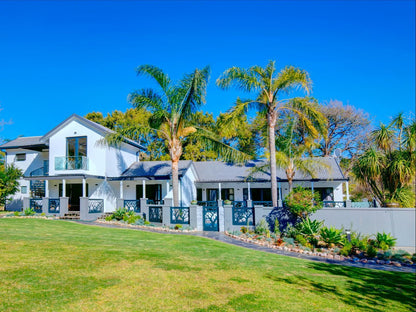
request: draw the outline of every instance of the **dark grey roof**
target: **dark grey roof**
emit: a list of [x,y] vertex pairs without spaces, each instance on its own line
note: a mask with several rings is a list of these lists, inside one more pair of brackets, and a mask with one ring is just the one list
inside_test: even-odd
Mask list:
[[20,137],[8,142],[1,145],[0,144],[0,149],[13,149],[18,148],[36,150],[41,150],[47,148],[47,145],[46,145],[39,140],[43,137],[39,136],[35,136],[31,137]]
[[[170,178],[172,170],[171,169],[171,161],[142,161],[140,162],[135,162],[121,175],[121,179],[137,178],[160,179],[166,179]],[[190,167],[193,161],[187,160],[179,161],[179,175],[183,176]]]
[[[267,166],[264,172],[259,172],[253,173],[253,169],[267,164],[267,162],[262,160],[248,162],[244,165],[230,164],[218,161],[196,162],[193,163],[198,177],[197,182],[242,182],[250,180],[255,181],[270,181],[270,172]],[[316,176],[312,179],[323,180],[346,180],[338,164],[334,158],[329,157],[316,158],[325,165],[316,170]],[[298,181],[303,180],[312,180],[311,176],[307,174],[303,174],[299,170],[295,170],[295,175],[294,180]],[[277,168],[277,176],[279,181],[287,181],[285,170],[282,168]]]
[[[114,133],[114,131],[110,129],[92,121],[85,118],[76,114],[73,114],[47,133],[40,140],[45,141],[56,132],[63,127],[73,120],[76,120],[89,127],[104,135],[112,133]],[[126,138],[124,138],[124,142],[138,148],[145,150],[145,148],[138,143],[130,139]]]

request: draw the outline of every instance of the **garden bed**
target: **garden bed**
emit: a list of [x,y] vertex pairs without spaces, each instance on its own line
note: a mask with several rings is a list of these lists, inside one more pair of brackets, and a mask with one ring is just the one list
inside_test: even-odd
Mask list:
[[[269,248],[297,253],[312,256],[321,257],[332,260],[358,262],[372,264],[387,265],[391,265],[399,267],[403,266],[407,266],[416,268],[416,264],[408,258],[411,255],[401,250],[388,250],[384,252],[385,258],[383,259],[366,257],[364,253],[359,253],[354,256],[344,256],[339,254],[339,248],[316,248],[312,249],[296,244],[293,239],[281,238],[263,235],[259,235],[254,233],[229,232],[225,232],[226,235],[234,239],[249,243],[267,247]],[[412,257],[415,258],[415,253]]]
[[106,221],[108,220],[99,219],[94,222],[105,224],[110,224],[114,225],[127,227],[132,228],[139,228],[149,230],[154,230],[168,232],[195,232],[197,231],[188,227],[190,226],[188,226],[179,225],[167,227],[169,226],[163,226],[150,223],[146,224],[140,224],[134,223],[130,224],[126,221],[120,220],[121,221],[116,220]]

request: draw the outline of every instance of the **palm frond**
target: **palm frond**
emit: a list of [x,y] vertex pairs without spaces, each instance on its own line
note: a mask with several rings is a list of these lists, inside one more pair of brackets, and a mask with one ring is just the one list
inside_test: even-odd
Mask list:
[[235,105],[231,107],[219,122],[218,126],[220,127],[220,128],[233,126],[233,123],[238,122],[238,121],[242,116],[247,114],[249,110],[254,108],[258,108],[258,102],[250,100],[242,100],[239,98],[237,98]]
[[309,94],[312,88],[312,82],[310,78],[308,73],[302,69],[291,66],[287,66],[281,71],[279,73],[277,77],[273,82],[273,87],[275,98],[278,92],[283,91],[287,93],[294,89],[302,88],[304,90]]
[[155,66],[151,65],[141,65],[136,68],[136,72],[138,76],[141,75],[145,75],[154,79],[159,85],[165,94],[166,94],[169,88],[170,83],[170,79],[167,74],[164,73],[163,70]]
[[385,151],[390,151],[393,146],[394,131],[389,127],[391,126],[387,126],[382,123],[381,122],[379,128],[373,131],[372,132],[372,136],[377,146],[381,149]]
[[204,143],[205,149],[216,152],[218,156],[218,159],[238,163],[243,163],[253,158],[251,156],[236,149],[222,142],[220,137],[214,133],[203,128],[195,127],[198,132],[198,140]]
[[163,109],[163,100],[161,96],[156,92],[152,89],[140,89],[142,90],[135,91],[130,94],[129,93],[128,100],[132,105],[138,109],[145,108],[149,109],[152,111],[156,111],[162,109]]
[[241,90],[251,92],[249,91],[261,89],[262,87],[259,81],[256,76],[252,71],[237,67],[231,67],[224,72],[216,81],[216,83],[219,87],[223,89],[227,89],[233,86]]

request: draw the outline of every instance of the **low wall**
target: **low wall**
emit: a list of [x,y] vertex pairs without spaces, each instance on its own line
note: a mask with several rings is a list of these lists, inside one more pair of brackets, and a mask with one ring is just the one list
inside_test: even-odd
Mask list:
[[311,217],[311,219],[323,220],[326,226],[332,226],[339,228],[351,229],[366,235],[376,234],[378,232],[386,232],[397,238],[396,247],[411,247],[415,248],[416,244],[415,239],[415,216],[416,208],[323,208],[314,213]]

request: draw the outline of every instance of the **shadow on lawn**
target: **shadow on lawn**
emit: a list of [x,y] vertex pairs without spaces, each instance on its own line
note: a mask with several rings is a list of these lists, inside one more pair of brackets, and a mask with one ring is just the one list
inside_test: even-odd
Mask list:
[[[397,302],[407,309],[411,310],[415,310],[415,301],[414,297],[415,291],[415,274],[382,271],[364,270],[359,268],[343,266],[331,265],[320,263],[311,263],[307,266],[312,269],[338,276],[344,280],[344,277],[348,278],[345,285],[342,290],[335,284],[338,282],[330,280],[326,283],[316,281],[313,275],[294,275],[287,277],[277,277],[269,274],[265,277],[273,280],[290,284],[295,284],[302,288],[306,288],[314,292],[324,295],[326,293],[337,296],[338,299],[351,306],[364,309],[370,309],[373,311],[384,311],[386,306],[393,301]],[[378,306],[384,308],[379,310]]]

